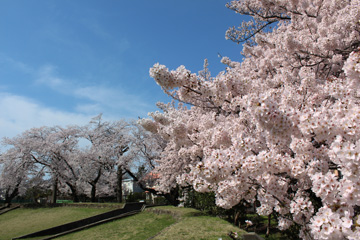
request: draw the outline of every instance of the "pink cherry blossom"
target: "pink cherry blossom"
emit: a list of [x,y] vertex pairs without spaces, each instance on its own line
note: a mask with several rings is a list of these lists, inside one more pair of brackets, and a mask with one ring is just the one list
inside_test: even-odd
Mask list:
[[[216,196],[216,203],[221,207],[230,208],[243,200],[250,202],[257,200],[260,204],[256,212],[267,215],[275,211],[280,215],[279,228],[284,229],[295,223],[301,226],[300,236],[305,239],[359,239],[359,228],[354,221],[359,214],[360,168],[360,107],[359,103],[360,57],[360,1],[310,0],[233,0],[226,6],[237,13],[251,16],[251,21],[242,23],[239,27],[231,27],[226,33],[226,38],[243,44],[243,62],[237,62],[225,57],[221,60],[227,68],[214,77],[198,75],[187,70],[182,66],[172,72],[164,66],[156,63],[149,73],[168,95],[188,105],[163,105],[163,113],[151,113],[152,119],[139,121],[144,127],[159,135],[168,142],[155,170],[162,174],[156,189],[166,192],[178,185],[182,186],[191,185],[198,191],[213,191]],[[318,210],[311,201],[318,201],[321,206]]]

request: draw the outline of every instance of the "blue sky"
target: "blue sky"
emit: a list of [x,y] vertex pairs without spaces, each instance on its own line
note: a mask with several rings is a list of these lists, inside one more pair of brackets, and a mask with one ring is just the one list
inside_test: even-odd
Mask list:
[[158,62],[165,65],[171,70],[183,65],[194,73],[202,69],[204,59],[208,58],[212,75],[216,75],[226,67],[221,64],[218,55],[227,56],[234,60],[241,60],[241,46],[225,39],[225,32],[228,27],[240,24],[243,18],[225,7],[227,1],[221,0],[139,0],[135,1],[123,0],[0,0],[0,31],[0,137],[11,137],[31,127],[78,124],[85,124],[94,116],[103,113],[104,118],[110,120],[129,118],[146,117],[148,112],[157,110],[155,105],[158,101],[169,102],[170,100],[149,76],[149,68]]

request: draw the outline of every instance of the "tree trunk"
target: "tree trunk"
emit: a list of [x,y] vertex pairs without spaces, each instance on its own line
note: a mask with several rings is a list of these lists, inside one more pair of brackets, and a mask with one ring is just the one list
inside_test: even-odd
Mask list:
[[96,202],[96,184],[91,184],[91,202]]
[[91,202],[96,202],[96,185],[100,178],[102,174],[102,172],[101,168],[99,168],[98,173],[95,179],[91,182],[88,183],[91,185]]
[[170,192],[163,195],[170,203],[171,204],[174,206],[178,206],[180,203],[179,199],[178,201],[179,193],[179,188],[177,187],[172,189],[171,190]]
[[235,210],[234,215],[234,225],[239,227],[240,228],[241,223],[240,221],[241,211]]
[[74,202],[79,202],[79,200],[77,192],[76,186],[73,185],[67,182],[66,184],[70,187],[71,191],[71,195],[73,199]]
[[5,195],[5,205],[8,207],[12,206],[11,205],[11,203],[12,199],[18,195],[19,191],[17,190],[19,190],[18,186],[20,185],[16,185],[14,190],[10,193],[10,187],[6,190]]
[[268,221],[267,226],[266,237],[269,237],[270,232],[271,220],[271,215],[272,214],[268,215]]
[[118,166],[117,173],[117,178],[116,193],[117,201],[118,203],[122,203],[123,201],[122,186],[123,170],[121,166]]
[[57,176],[54,180],[52,188],[52,190],[51,203],[55,204],[57,199],[57,189],[58,181]]

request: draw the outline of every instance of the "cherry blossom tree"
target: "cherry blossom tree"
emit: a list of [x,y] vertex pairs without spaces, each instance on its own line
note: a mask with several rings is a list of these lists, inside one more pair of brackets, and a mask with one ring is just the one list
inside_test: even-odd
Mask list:
[[4,193],[5,199],[5,204],[10,205],[13,198],[17,197],[16,196],[24,194],[26,190],[26,183],[30,180],[38,175],[42,175],[40,170],[37,174],[35,170],[36,168],[32,162],[27,159],[25,155],[15,149],[9,149],[1,155],[0,160],[1,171],[0,174],[0,189],[2,189]]
[[[81,177],[83,182],[86,182],[91,185],[91,200],[93,203],[96,199],[96,193],[97,185],[101,177],[107,172],[115,172],[120,175],[118,178],[122,179],[121,168],[127,164],[121,157],[129,148],[130,139],[129,134],[129,124],[124,121],[120,121],[110,122],[102,120],[102,115],[101,114],[92,119],[88,125],[84,126],[81,130],[81,137],[90,142],[90,146],[86,147],[80,151],[77,157],[81,168]],[[117,194],[121,193],[121,180],[117,182]],[[122,199],[121,195],[119,198]]]
[[56,202],[56,195],[59,180],[61,181],[68,187],[69,187],[74,200],[78,201],[78,194],[77,183],[79,174],[79,165],[73,160],[77,159],[73,156],[77,155],[78,131],[77,127],[69,127],[65,128],[59,127],[48,127],[44,126],[44,127],[30,129],[15,137],[10,139],[6,138],[4,139],[4,143],[10,147],[19,151],[26,156],[27,161],[32,161],[32,163],[44,167],[53,180],[53,197],[52,201]]
[[140,188],[153,194],[165,197],[170,204],[179,205],[178,197],[179,197],[177,184],[175,184],[165,192],[160,192],[153,188],[158,178],[159,175],[167,172],[159,172],[157,167],[159,167],[158,162],[163,151],[167,144],[166,140],[158,134],[155,134],[145,130],[142,126],[134,122],[133,121],[130,137],[129,151],[122,157],[127,164],[124,166],[124,170],[140,187]]
[[[165,145],[164,141],[159,135],[151,134],[134,122],[130,123],[122,120],[112,122],[103,120],[101,114],[93,118],[86,126],[48,127],[32,128],[13,138],[5,138],[4,143],[10,150],[2,155],[1,173],[3,178],[7,178],[2,187],[5,188],[5,184],[10,187],[6,195],[13,196],[18,194],[20,185],[24,189],[31,188],[30,182],[36,182],[34,178],[29,181],[25,181],[30,175],[29,170],[22,166],[31,166],[34,174],[39,174],[37,179],[53,182],[53,191],[52,202],[56,202],[57,193],[70,194],[74,201],[79,201],[79,195],[88,195],[92,202],[96,201],[96,196],[105,196],[116,195],[118,200],[122,202],[122,179],[124,174],[128,173],[146,189],[149,185],[149,178],[145,178],[137,173],[140,165],[144,170],[144,174],[150,172],[154,167],[155,161]],[[9,174],[15,178],[8,178]],[[154,194],[156,190],[150,189]]]
[[360,112],[359,99],[360,65],[360,0],[346,0],[238,0],[229,2],[226,6],[237,13],[251,16],[252,20],[245,22],[239,27],[232,27],[226,33],[227,38],[238,43],[243,43],[243,59],[240,63],[225,57],[221,60],[227,67],[215,77],[206,77],[202,74],[192,73],[183,66],[170,72],[164,65],[156,64],[150,69],[150,74],[167,94],[191,107],[167,105],[161,105],[163,112],[150,113],[151,119],[143,119],[139,121],[144,128],[159,135],[168,142],[154,170],[162,174],[156,190],[166,192],[176,185],[191,185],[199,192],[215,192],[217,205],[228,209],[244,200],[250,202],[259,201],[257,212],[262,215],[277,214],[279,221],[279,229],[284,230],[295,224],[301,228],[299,236],[304,239],[360,239],[360,219],[359,215],[360,197]]
[[[103,120],[101,114],[93,118],[86,126],[48,127],[32,128],[13,138],[4,138],[4,145],[11,150],[2,155],[3,162],[0,171],[5,179],[9,174],[14,177],[20,176],[16,179],[10,178],[3,182],[4,188],[6,183],[10,187],[6,194],[13,197],[19,193],[19,185],[23,186],[29,174],[27,169],[20,166],[32,166],[33,172],[41,175],[40,180],[45,174],[47,179],[51,178],[53,185],[53,191],[52,202],[56,202],[56,192],[72,195],[74,201],[79,201],[79,195],[89,194],[91,201],[96,201],[96,195],[107,196],[111,194],[116,194],[118,199],[122,201],[122,177],[127,172],[136,175],[136,170],[133,166],[152,162],[151,151],[158,152],[150,143],[149,132],[143,135],[145,150],[140,154],[134,152],[140,151],[139,145],[140,139],[135,138],[141,133],[131,132],[135,129],[134,125],[123,120],[111,122]],[[123,156],[129,149],[131,144],[132,152],[125,157]]]
[[140,125],[135,122],[131,122],[131,131],[129,135],[129,150],[126,155],[123,156],[124,159],[129,159],[125,162],[128,162],[127,166],[127,170],[141,168],[141,173],[136,173],[139,181],[155,168],[156,162],[160,155],[166,145],[166,141],[157,134],[154,134],[146,130]]

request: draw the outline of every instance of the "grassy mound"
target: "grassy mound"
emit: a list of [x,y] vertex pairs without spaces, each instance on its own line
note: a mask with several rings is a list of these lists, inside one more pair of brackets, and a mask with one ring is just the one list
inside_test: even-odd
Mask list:
[[148,210],[150,211],[162,213],[170,213],[177,221],[177,222],[161,232],[152,239],[156,240],[177,239],[185,240],[192,239],[201,240],[199,239],[208,240],[217,240],[220,238],[224,240],[227,239],[232,239],[226,235],[231,231],[234,232],[242,233],[243,231],[224,220],[220,219],[220,218],[208,216],[197,210],[189,208],[182,208],[170,207],[160,207]]

